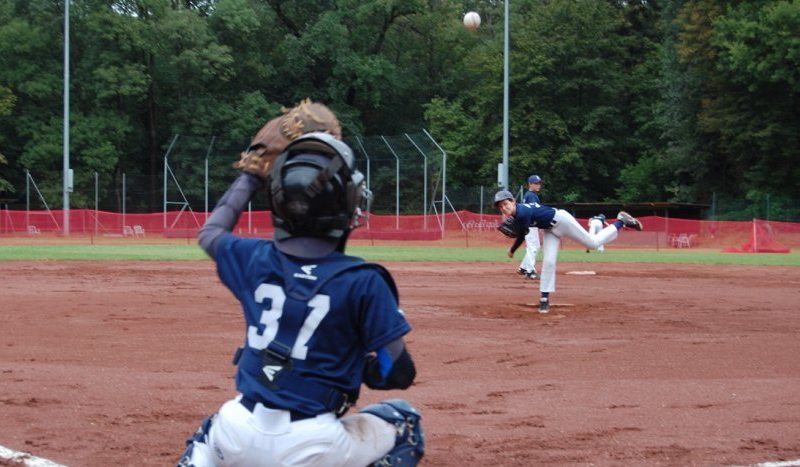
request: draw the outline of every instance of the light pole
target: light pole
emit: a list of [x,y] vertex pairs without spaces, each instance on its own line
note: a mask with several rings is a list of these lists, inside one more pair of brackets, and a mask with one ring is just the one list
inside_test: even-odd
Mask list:
[[70,0],[65,0],[64,33],[64,66],[63,79],[64,83],[63,112],[63,214],[63,235],[68,236],[70,232],[69,218],[70,192],[72,189],[69,155],[69,114],[70,112],[69,105],[69,8]]
[[509,19],[509,6],[510,0],[504,0],[504,63],[503,96],[503,144],[502,151],[503,163],[501,173],[501,184],[504,189],[508,189],[509,185],[509,34],[509,28],[510,24]]

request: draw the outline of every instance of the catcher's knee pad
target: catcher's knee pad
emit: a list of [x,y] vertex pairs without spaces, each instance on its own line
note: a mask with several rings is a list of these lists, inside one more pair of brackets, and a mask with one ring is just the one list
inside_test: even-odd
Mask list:
[[213,420],[217,414],[214,414],[204,419],[200,426],[192,436],[185,441],[187,446],[186,450],[178,462],[176,467],[194,467],[194,465],[192,457],[197,443],[208,444],[208,437]]
[[397,430],[394,448],[382,458],[374,463],[373,466],[416,466],[424,455],[425,441],[424,432],[420,423],[421,415],[418,410],[406,401],[401,399],[390,399],[377,404],[369,405],[359,412],[368,413],[378,417],[394,425]]

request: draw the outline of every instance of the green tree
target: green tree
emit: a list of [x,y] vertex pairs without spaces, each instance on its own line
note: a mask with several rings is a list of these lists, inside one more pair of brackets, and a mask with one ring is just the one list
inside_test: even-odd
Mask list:
[[54,140],[48,132],[57,128],[55,135],[61,135],[61,121],[52,117],[60,114],[62,90],[60,47],[56,46],[60,37],[60,21],[64,20],[55,3],[44,0],[32,0],[28,2],[0,1],[0,91],[0,100],[3,110],[0,114],[0,131],[5,159],[9,166],[4,185],[9,192],[24,181],[24,168],[29,168],[43,185],[54,185],[61,180],[60,171],[55,171],[50,159],[61,154],[61,143],[53,144]]
[[800,193],[800,168],[796,163],[800,158],[800,139],[797,132],[800,125],[800,1],[770,1],[742,4],[732,8],[716,21],[712,43],[718,50],[717,71],[725,84],[724,91],[710,101],[700,123],[703,128],[719,134],[721,149],[729,167],[726,191],[742,194],[750,190],[767,194],[780,194],[796,198]]
[[[101,198],[114,198],[120,210],[122,174],[128,178],[128,210],[157,210],[162,206],[162,160],[175,135],[181,135],[173,161],[186,177],[202,178],[205,151],[229,151],[224,164],[215,160],[212,192],[220,192],[231,170],[229,162],[265,121],[307,96],[330,105],[339,115],[348,138],[415,133],[426,127],[448,153],[448,187],[466,193],[478,185],[493,186],[502,157],[503,41],[503,3],[490,0],[455,1],[341,0],[337,2],[266,0],[71,0],[71,164],[76,174],[73,206],[88,206],[95,172],[99,175]],[[774,206],[789,206],[781,196],[797,196],[798,116],[798,5],[797,1],[639,0],[593,2],[517,0],[511,6],[510,182],[516,187],[533,171],[547,178],[545,197],[550,202],[603,200],[707,202],[712,195],[770,200]],[[0,0],[0,143],[3,153],[0,189],[19,185],[29,167],[52,206],[58,206],[61,192],[63,3],[49,0]],[[460,22],[467,10],[479,10],[484,24],[471,33]],[[401,198],[416,205],[421,189],[416,180],[401,186]]]
[[[635,63],[628,58],[633,49],[630,28],[619,6],[614,3],[558,1],[549,2],[515,2],[511,18],[510,89],[510,185],[522,184],[529,173],[537,172],[548,180],[547,197],[551,200],[573,201],[612,196],[616,179],[623,164],[635,160],[636,155],[631,149],[629,113],[631,97],[629,72]],[[467,120],[477,121],[478,135],[465,148],[483,148],[479,156],[480,170],[467,163],[455,172],[478,173],[486,183],[493,184],[497,165],[501,160],[502,126],[502,15],[497,15],[492,28],[480,32],[485,40],[483,44],[474,43],[469,65],[463,66],[474,85],[450,98],[458,105],[436,104],[429,109],[428,119],[444,114],[456,125]],[[452,152],[470,138],[457,136],[453,124],[443,140]]]
[[[15,97],[11,91],[11,90],[3,86],[0,86],[0,118],[10,115],[15,101]],[[9,192],[13,191],[13,187],[11,183],[0,175],[0,192]],[[1,133],[0,135],[0,165],[6,165],[8,162],[2,152],[3,144],[3,138]]]

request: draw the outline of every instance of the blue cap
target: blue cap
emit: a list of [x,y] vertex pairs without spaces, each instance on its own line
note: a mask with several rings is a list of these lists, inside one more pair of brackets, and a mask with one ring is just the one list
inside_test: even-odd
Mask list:
[[537,175],[531,175],[528,179],[528,183],[541,183],[542,181],[542,179]]

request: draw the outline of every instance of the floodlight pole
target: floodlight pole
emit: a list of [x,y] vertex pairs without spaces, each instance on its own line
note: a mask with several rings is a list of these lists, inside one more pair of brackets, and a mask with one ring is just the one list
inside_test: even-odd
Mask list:
[[70,111],[69,104],[69,46],[70,42],[69,35],[69,10],[70,0],[65,0],[64,5],[64,56],[63,60],[64,64],[63,77],[63,212],[63,235],[68,236],[70,232],[69,216],[70,202],[70,197],[69,193],[72,188],[70,179],[69,142],[69,131],[70,127],[69,122]]
[[510,26],[509,21],[509,6],[510,0],[504,0],[504,62],[503,95],[503,144],[502,151],[503,163],[501,179],[502,188],[508,189],[509,185],[509,34],[509,30]]

